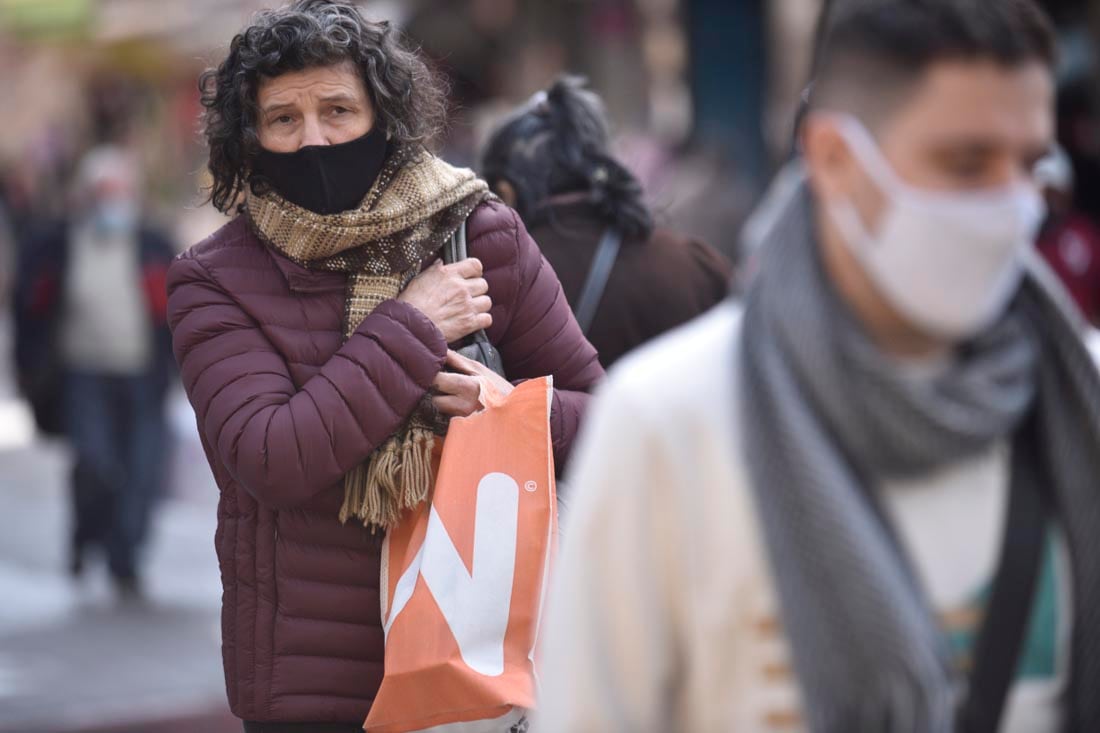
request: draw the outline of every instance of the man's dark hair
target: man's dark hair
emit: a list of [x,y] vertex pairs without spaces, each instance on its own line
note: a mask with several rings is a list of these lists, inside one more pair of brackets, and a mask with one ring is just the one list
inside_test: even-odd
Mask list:
[[643,189],[636,177],[611,155],[608,123],[599,97],[586,88],[583,78],[565,76],[556,81],[532,103],[521,109],[493,133],[482,153],[481,174],[492,186],[505,179],[517,193],[516,209],[529,227],[552,213],[546,205],[549,196],[566,193],[586,193],[607,225],[614,226],[626,240],[647,240],[653,228],[653,220],[644,200]]
[[384,124],[393,144],[425,144],[441,131],[446,117],[446,88],[415,51],[409,48],[389,23],[366,20],[355,6],[341,0],[299,0],[285,7],[258,13],[251,24],[233,38],[227,57],[220,65],[204,72],[198,81],[204,111],[203,132],[209,148],[209,167],[213,180],[209,199],[223,213],[231,209],[247,184],[252,160],[259,149],[257,91],[261,80],[294,71],[351,62],[363,77],[374,109],[376,124]]
[[1056,38],[1049,19],[1033,0],[832,0],[828,18],[823,19],[810,102],[813,107],[841,106],[850,111],[874,116],[893,107],[934,63],[946,61],[990,61],[1011,69],[1034,61],[1053,68],[1056,62]]

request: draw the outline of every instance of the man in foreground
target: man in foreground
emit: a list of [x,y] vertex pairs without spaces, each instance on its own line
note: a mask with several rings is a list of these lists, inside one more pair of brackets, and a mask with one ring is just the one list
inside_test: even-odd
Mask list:
[[1062,292],[1029,247],[1043,213],[1031,171],[1052,145],[1053,42],[1048,23],[1031,0],[884,0],[839,6],[805,123],[799,185],[787,187],[760,250],[757,275],[744,305],[727,305],[622,365],[598,400],[571,479],[578,499],[564,520],[565,542],[544,643],[541,731],[794,730],[833,731],[1100,730],[1100,552],[1100,379]]

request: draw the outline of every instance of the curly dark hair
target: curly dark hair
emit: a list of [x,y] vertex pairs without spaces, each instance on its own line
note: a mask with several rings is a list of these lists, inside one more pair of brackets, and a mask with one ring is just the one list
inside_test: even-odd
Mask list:
[[343,0],[298,0],[285,7],[258,13],[251,24],[233,38],[227,56],[219,66],[205,70],[198,80],[203,108],[203,133],[209,149],[208,165],[213,181],[208,198],[220,212],[229,212],[248,185],[252,159],[260,147],[256,126],[258,114],[257,92],[260,81],[288,72],[352,61],[363,77],[377,117],[395,144],[427,144],[442,130],[446,117],[446,85],[388,22],[369,22],[355,6]]

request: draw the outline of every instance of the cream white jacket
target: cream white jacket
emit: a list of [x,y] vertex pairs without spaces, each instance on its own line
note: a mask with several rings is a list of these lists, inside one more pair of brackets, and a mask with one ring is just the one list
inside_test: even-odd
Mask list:
[[[802,731],[800,698],[777,612],[777,601],[746,472],[739,450],[741,430],[735,389],[740,310],[729,303],[630,357],[616,369],[591,409],[570,480],[572,502],[562,510],[563,543],[550,600],[540,660],[541,698],[534,728],[539,733]],[[968,622],[964,604],[975,585],[995,568],[1006,503],[1008,451],[1000,446],[981,458],[904,486],[883,486],[886,503],[946,625]],[[1060,713],[1057,698],[1064,682],[1064,633],[1069,625],[1064,615],[1059,618],[1057,666],[1048,679],[1015,686],[1005,730],[1033,733],[1056,730]]]

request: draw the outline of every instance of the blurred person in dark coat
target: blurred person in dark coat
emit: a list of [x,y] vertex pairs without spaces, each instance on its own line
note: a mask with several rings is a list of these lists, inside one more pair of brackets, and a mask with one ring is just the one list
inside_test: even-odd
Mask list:
[[66,434],[73,446],[71,572],[81,574],[88,551],[103,550],[117,589],[123,597],[139,594],[140,552],[148,534],[152,508],[161,486],[165,428],[164,400],[174,368],[166,316],[166,272],[174,252],[167,238],[142,220],[140,170],[131,155],[116,146],[104,145],[89,152],[78,166],[71,215],[65,221],[37,225],[23,241],[15,299],[17,367],[21,389],[30,400],[41,430]]
[[482,156],[483,175],[498,195],[517,210],[560,278],[566,296],[606,368],[638,346],[710,309],[727,295],[731,276],[730,263],[708,245],[655,225],[637,178],[610,153],[609,129],[601,101],[580,79],[564,76],[521,108],[492,134]]
[[1036,180],[1042,190],[1047,206],[1047,217],[1040,232],[1038,243],[1039,250],[1063,283],[1086,318],[1093,324],[1100,324],[1100,231],[1092,220],[1074,205],[1075,178],[1072,163],[1065,151],[1058,147],[1036,167]]

